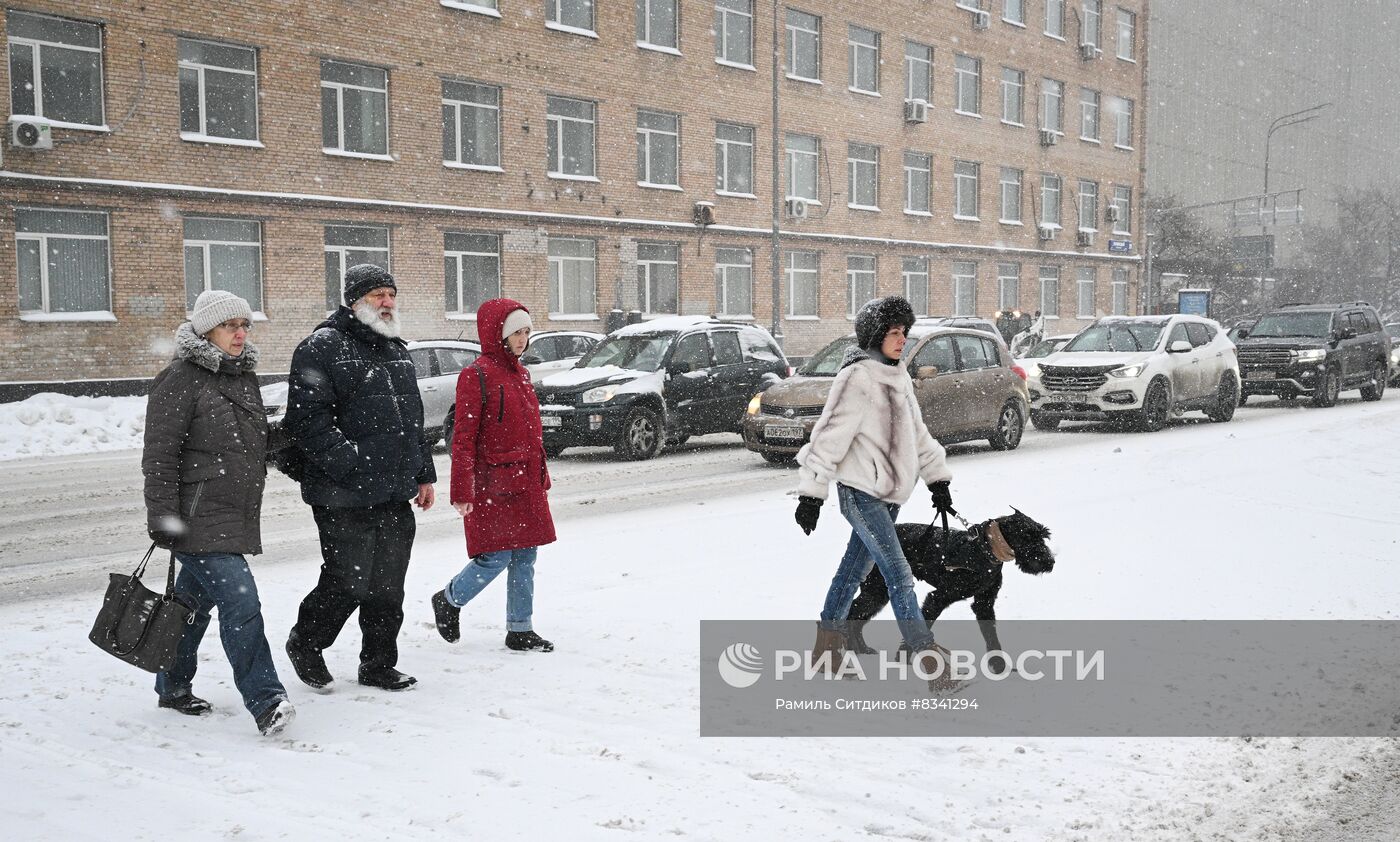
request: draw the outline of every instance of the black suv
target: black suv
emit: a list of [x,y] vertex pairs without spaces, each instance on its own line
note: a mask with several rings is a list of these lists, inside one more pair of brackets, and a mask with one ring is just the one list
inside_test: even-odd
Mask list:
[[1288,399],[1307,394],[1315,407],[1334,406],[1342,390],[1359,389],[1364,400],[1380,400],[1385,390],[1389,368],[1390,343],[1375,310],[1364,301],[1337,305],[1291,304],[1264,314],[1237,342],[1242,382],[1241,403],[1254,394],[1272,394]]
[[707,317],[674,316],[629,325],[612,332],[572,368],[549,376],[534,385],[540,402],[546,453],[556,455],[569,446],[612,445],[620,456],[630,459],[649,459],[697,434],[738,431],[751,396],[790,374],[789,363],[769,333],[749,323],[729,322]]

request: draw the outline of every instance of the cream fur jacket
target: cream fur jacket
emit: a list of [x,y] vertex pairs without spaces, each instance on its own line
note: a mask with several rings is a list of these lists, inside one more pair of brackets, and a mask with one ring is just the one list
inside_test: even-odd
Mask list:
[[838,371],[823,412],[813,430],[810,442],[798,452],[799,474],[798,495],[826,499],[832,479],[890,503],[905,504],[915,488],[916,479],[928,483],[951,479],[944,448],[932,437],[924,423],[908,372],[898,365],[893,366],[862,356]]

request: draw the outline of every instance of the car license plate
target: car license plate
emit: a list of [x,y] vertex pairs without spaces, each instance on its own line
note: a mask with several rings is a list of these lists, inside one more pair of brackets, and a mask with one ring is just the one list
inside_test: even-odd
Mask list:
[[1246,372],[1246,379],[1251,380],[1271,380],[1275,379],[1275,372],[1271,370],[1253,369],[1248,369]]
[[795,425],[766,424],[764,428],[764,436],[769,439],[800,440],[805,439],[805,433],[803,427]]
[[558,427],[562,426],[562,419],[560,416],[550,415],[541,415],[542,427]]
[[1084,396],[1071,394],[1058,394],[1052,393],[1045,396],[1043,401],[1051,403],[1080,403],[1084,402]]

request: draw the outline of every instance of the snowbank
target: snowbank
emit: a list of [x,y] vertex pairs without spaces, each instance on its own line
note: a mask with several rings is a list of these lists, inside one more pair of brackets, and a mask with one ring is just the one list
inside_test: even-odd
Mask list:
[[0,439],[7,443],[0,455],[0,460],[97,452],[142,447],[147,397],[76,397],[53,393],[41,393],[19,402],[0,404]]

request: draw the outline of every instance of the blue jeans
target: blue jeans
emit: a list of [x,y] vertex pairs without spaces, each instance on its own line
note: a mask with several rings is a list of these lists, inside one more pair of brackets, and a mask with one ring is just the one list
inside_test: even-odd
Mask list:
[[482,591],[504,569],[508,568],[506,615],[508,632],[527,632],[532,630],[533,595],[534,591],[534,566],[537,554],[536,546],[483,554],[471,560],[444,590],[448,602],[460,608]]
[[256,717],[288,696],[279,680],[265,634],[260,603],[254,578],[243,555],[222,553],[188,554],[176,552],[175,557],[181,564],[175,590],[191,595],[198,605],[177,649],[176,660],[170,671],[157,673],[155,688],[160,697],[173,697],[190,691],[198,663],[198,648],[210,622],[212,609],[218,608],[221,641],[233,671],[235,683],[249,712]]
[[907,645],[914,653],[927,648],[935,640],[919,608],[912,572],[899,544],[895,528],[899,505],[884,502],[865,493],[838,483],[837,490],[841,512],[854,528],[848,546],[830,586],[820,618],[820,628],[845,632],[849,611],[862,582],[873,566],[877,566],[885,580],[897,623]]

